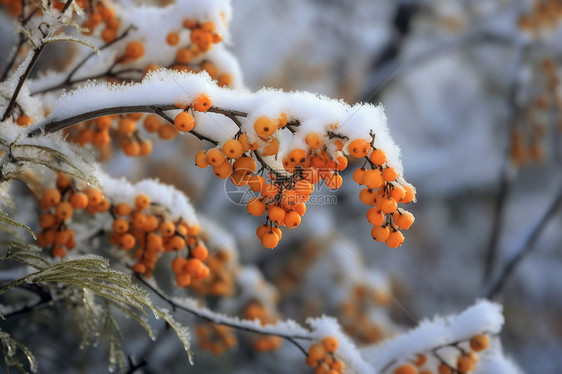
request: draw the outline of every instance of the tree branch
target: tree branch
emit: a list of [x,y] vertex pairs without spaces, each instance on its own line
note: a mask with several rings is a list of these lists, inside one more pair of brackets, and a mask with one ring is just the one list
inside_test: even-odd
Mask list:
[[503,268],[499,276],[486,289],[485,296],[490,299],[494,298],[502,289],[507,279],[513,272],[517,266],[531,251],[533,249],[536,242],[545,228],[548,222],[562,205],[562,188],[560,188],[555,198],[550,206],[530,231],[524,243],[521,247],[512,257]]

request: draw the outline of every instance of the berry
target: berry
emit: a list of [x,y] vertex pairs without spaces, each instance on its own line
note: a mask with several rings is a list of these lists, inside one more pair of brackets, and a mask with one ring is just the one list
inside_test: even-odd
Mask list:
[[405,193],[406,193],[405,189],[400,186],[393,186],[395,187],[391,189],[388,196],[399,202],[405,197]]
[[208,248],[203,245],[197,245],[190,250],[190,255],[194,258],[201,260],[199,261],[204,261],[208,256]]
[[384,151],[380,149],[376,149],[371,152],[371,153],[369,157],[370,161],[374,164],[378,166],[383,164],[388,160]]
[[370,144],[367,140],[361,139],[357,139],[352,141],[349,145],[349,151],[352,156],[357,158],[361,158],[367,156],[370,148],[371,148]]
[[384,180],[384,181],[389,182],[391,182],[397,179],[398,177],[398,175],[396,171],[392,167],[388,167],[388,168],[383,169],[381,173]]
[[232,171],[232,165],[228,162],[223,162],[221,165],[213,167],[213,172],[217,177],[221,179],[225,179],[229,177],[231,175]]
[[162,235],[162,236],[167,237],[174,235],[175,231],[176,231],[176,227],[173,222],[167,221],[163,221],[159,226],[159,230]]
[[178,33],[176,32],[171,32],[167,34],[166,41],[169,45],[173,46],[178,44],[180,38]]
[[42,199],[48,206],[49,207],[54,206],[60,203],[61,199],[61,194],[59,190],[55,188],[51,188],[46,190],[42,198]]
[[206,151],[204,150],[199,150],[195,156],[195,164],[200,168],[205,168],[209,166],[210,165],[207,160],[206,157]]
[[158,116],[154,114],[149,114],[151,115],[146,116],[143,123],[145,130],[150,133],[157,132],[162,126],[162,122],[159,120]]
[[488,348],[489,346],[489,338],[488,336],[484,334],[473,336],[470,341],[470,346],[473,351],[478,352],[482,351]]
[[248,174],[253,173],[256,169],[257,166],[255,160],[251,157],[244,156],[246,157],[241,157],[236,160],[233,165],[234,169],[243,171]]
[[274,134],[278,127],[277,123],[268,117],[262,116],[255,121],[254,125],[254,129],[257,135],[261,137],[266,138]]
[[466,355],[461,355],[457,360],[457,369],[459,373],[467,373],[473,370],[474,368],[474,362],[470,356]]
[[137,59],[143,56],[145,51],[144,45],[141,42],[137,41],[132,41],[127,44],[125,48],[125,56],[131,59]]
[[176,115],[176,116],[174,120],[174,125],[179,131],[188,132],[194,129],[196,125],[195,122],[194,118],[191,114],[184,111],[183,111]]
[[403,364],[394,370],[393,374],[416,374],[418,373],[418,369],[414,366],[410,364]]
[[395,223],[398,227],[399,228],[405,230],[409,229],[414,222],[415,219],[412,213],[403,210],[399,210],[393,214],[393,218]]
[[301,222],[301,217],[298,212],[294,211],[291,211],[285,214],[284,221],[285,225],[289,228],[294,228],[298,226]]
[[274,232],[271,230],[266,232],[262,235],[261,240],[262,245],[266,248],[271,249],[275,248],[278,244],[280,239],[278,235]]
[[125,250],[129,250],[133,248],[135,246],[136,242],[134,236],[128,233],[126,233],[121,236],[118,243],[121,248]]
[[381,242],[385,241],[389,238],[390,234],[390,229],[386,226],[375,226],[371,231],[371,235],[373,239],[379,242]]
[[249,201],[247,205],[247,210],[251,215],[256,216],[260,216],[265,213],[266,207],[265,203],[258,198],[255,198]]
[[[322,359],[323,359],[326,354],[326,350],[322,344],[316,343],[310,346],[308,350],[308,358],[311,362],[315,362],[316,363]],[[317,366],[315,365],[317,364],[313,365],[311,366]]]
[[308,134],[307,133],[305,140],[310,149],[317,149],[321,148],[323,144],[322,140],[318,134],[318,133],[313,132]]
[[261,191],[265,186],[265,180],[262,176],[256,175],[254,175],[249,178],[248,182],[248,186],[252,191],[257,192]]
[[135,131],[136,127],[136,122],[128,118],[122,118],[119,122],[117,132],[122,135],[127,135],[131,134]]
[[160,139],[165,140],[170,140],[174,139],[178,132],[177,128],[174,125],[166,123],[161,125],[158,130],[158,135]]
[[226,160],[225,156],[221,150],[217,148],[213,148],[213,149],[208,150],[206,154],[206,159],[209,164],[214,167],[222,165]]
[[394,230],[390,232],[388,237],[385,241],[385,242],[388,246],[392,248],[396,248],[400,246],[403,242],[404,241],[404,237],[402,233],[398,230]]
[[118,216],[127,216],[131,214],[132,208],[126,203],[118,203],[114,208],[114,213]]
[[374,226],[382,226],[384,223],[385,216],[384,215],[378,208],[374,207],[367,211],[367,218],[369,222],[370,223]]
[[242,144],[238,140],[234,139],[230,139],[223,145],[222,150],[222,151],[228,158],[233,159],[237,159],[241,157],[243,155],[244,151]]
[[397,209],[397,205],[396,200],[395,200],[391,198],[384,198],[381,203],[380,208],[383,213],[386,214],[394,213]]
[[380,188],[383,184],[384,183],[383,178],[380,171],[377,169],[371,169],[373,170],[369,170],[364,173],[363,182],[368,188],[372,189],[376,189]]
[[141,211],[146,208],[150,205],[150,198],[145,194],[140,194],[136,196],[135,201],[135,208],[137,211]]
[[17,125],[23,127],[28,127],[30,124],[31,126],[32,121],[31,117],[30,117],[26,115],[22,115],[18,117],[16,121]]
[[72,217],[73,212],[73,208],[69,202],[62,202],[57,205],[55,210],[55,214],[58,219],[63,221],[68,219]]
[[330,336],[325,338],[320,341],[327,352],[334,352],[337,350],[338,346],[338,340],[334,337]]
[[268,211],[268,216],[271,221],[278,224],[283,222],[285,217],[285,212],[282,208],[275,206],[271,206]]
[[292,163],[296,166],[300,166],[306,161],[306,157],[307,155],[305,150],[299,149],[293,149],[288,155],[288,157]]
[[211,101],[208,95],[204,94],[200,94],[193,102],[192,105],[195,110],[201,112],[206,112],[211,106]]
[[117,219],[112,223],[113,231],[119,234],[123,234],[127,232],[129,229],[129,224],[126,220],[122,219]]
[[366,170],[365,168],[358,168],[360,169],[356,169],[353,174],[353,179],[357,184],[361,185],[365,184],[364,181]]
[[367,188],[365,188],[360,192],[359,197],[361,202],[367,205],[374,205],[376,196],[376,192],[374,190]]
[[410,202],[414,200],[415,198],[415,190],[411,187],[406,185],[406,186],[403,187],[405,191],[405,195],[402,199],[401,202],[405,204]]

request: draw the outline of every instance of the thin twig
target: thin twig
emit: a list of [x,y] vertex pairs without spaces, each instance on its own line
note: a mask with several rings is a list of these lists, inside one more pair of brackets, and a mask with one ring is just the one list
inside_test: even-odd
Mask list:
[[229,322],[216,320],[209,316],[204,314],[197,310],[186,307],[175,302],[162,292],[145,280],[142,277],[135,273],[135,277],[142,283],[162,299],[175,309],[182,310],[191,314],[197,317],[219,325],[223,325],[240,330],[266,335],[272,335],[280,337],[292,343],[306,355],[306,352],[302,346],[295,341],[295,339],[308,340],[312,340],[310,336],[290,335],[268,332],[258,328],[254,328],[249,326],[244,326]]
[[498,295],[498,294],[504,286],[507,279],[513,272],[519,263],[531,252],[534,247],[534,245],[547,225],[548,221],[554,216],[557,211],[562,205],[562,188],[560,188],[555,198],[550,206],[543,215],[537,222],[534,227],[530,230],[526,239],[521,247],[506,264],[497,278],[486,289],[485,296],[490,299]]
[[22,87],[42,52],[46,44],[41,44],[38,48],[34,49],[32,58],[24,73],[19,77],[18,83],[9,103],[3,116],[0,121],[4,121],[10,116],[13,109],[16,103],[17,98]]

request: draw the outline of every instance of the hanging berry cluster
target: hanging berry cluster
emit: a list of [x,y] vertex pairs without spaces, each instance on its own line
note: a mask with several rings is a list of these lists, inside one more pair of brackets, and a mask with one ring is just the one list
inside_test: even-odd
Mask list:
[[315,367],[315,374],[332,374],[343,373],[345,368],[345,364],[343,361],[336,358],[335,353],[338,347],[338,340],[332,336],[328,336],[321,340],[321,342],[310,345],[307,353],[306,364],[311,367]]
[[[479,354],[490,346],[490,337],[486,334],[478,334],[469,339],[448,344],[434,348],[427,354],[423,353],[417,354],[416,358],[411,360],[407,363],[400,364],[393,369],[392,374],[463,374],[472,373],[476,368],[479,358]],[[451,355],[452,359],[444,359],[444,354],[455,352]]]
[[229,349],[236,347],[238,343],[238,339],[234,333],[232,328],[224,325],[219,325],[211,323],[199,324],[195,327],[195,330],[200,349],[208,351],[216,355],[220,355],[224,353]]
[[56,187],[47,189],[43,194],[39,202],[42,212],[39,217],[39,223],[42,229],[38,236],[38,244],[42,247],[49,248],[54,257],[64,257],[67,251],[75,248],[74,232],[69,226],[75,211],[83,210],[90,215],[98,213],[109,213],[113,220],[111,225],[112,231],[109,237],[110,243],[126,251],[134,250],[135,263],[132,267],[133,271],[150,277],[157,261],[163,252],[172,252],[177,255],[171,263],[171,267],[175,275],[176,284],[180,287],[188,287],[192,280],[203,280],[209,275],[209,269],[204,263],[208,256],[208,251],[200,236],[200,227],[196,224],[189,224],[182,219],[171,219],[168,209],[160,204],[152,202],[146,194],[137,194],[132,205],[125,202],[113,202],[96,188],[80,189],[77,184],[71,177],[59,173],[56,180]]
[[[243,309],[243,318],[250,320],[258,320],[261,324],[263,326],[276,323],[278,319],[259,301],[252,301]],[[276,350],[281,347],[283,341],[280,337],[273,335],[261,335],[254,338],[252,345],[257,352],[268,352]]]

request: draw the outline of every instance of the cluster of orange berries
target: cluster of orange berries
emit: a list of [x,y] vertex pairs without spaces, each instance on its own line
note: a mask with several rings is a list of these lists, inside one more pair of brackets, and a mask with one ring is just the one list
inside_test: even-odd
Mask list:
[[315,374],[334,374],[343,373],[346,364],[341,360],[337,359],[334,354],[338,347],[338,340],[332,336],[327,336],[319,343],[315,343],[310,346],[307,353],[306,364],[311,367],[315,367]]
[[366,187],[359,194],[360,202],[374,207],[367,212],[367,219],[373,226],[371,236],[377,241],[386,243],[389,247],[396,248],[404,242],[404,236],[398,229],[406,230],[410,228],[414,221],[414,217],[410,212],[398,207],[398,203],[407,204],[415,199],[415,190],[408,185],[401,185],[397,182],[398,174],[393,167],[387,166],[387,156],[383,150],[375,148],[372,142],[362,139],[356,139],[350,143],[349,150],[351,155],[357,158],[365,158],[370,168],[361,167],[354,171],[353,176],[355,182]]
[[235,270],[231,259],[232,257],[228,251],[220,249],[209,255],[205,263],[210,271],[209,275],[203,279],[193,279],[190,287],[196,294],[220,297],[234,294],[235,288]]
[[201,349],[206,350],[214,354],[218,355],[222,354],[229,349],[234,348],[238,342],[237,338],[232,329],[228,326],[209,323],[209,324],[198,324],[195,329],[198,340],[199,346]]
[[362,344],[373,344],[378,342],[384,337],[383,332],[379,326],[370,319],[370,309],[375,306],[382,307],[387,306],[390,302],[390,296],[380,288],[371,289],[364,285],[356,285],[350,293],[350,297],[341,304],[341,313],[340,322],[346,334]]
[[545,149],[544,144],[548,133],[547,124],[556,121],[558,130],[562,132],[562,97],[558,91],[560,79],[558,72],[558,67],[556,61],[551,57],[546,57],[541,60],[537,70],[537,74],[541,83],[542,92],[536,95],[523,112],[522,118],[518,118],[516,123],[512,127],[510,142],[510,158],[513,163],[517,165],[521,165],[527,162],[539,162],[544,160],[545,156]]
[[158,204],[151,204],[150,198],[144,194],[140,194],[135,197],[133,206],[123,202],[116,204],[111,211],[115,218],[112,224],[113,232],[110,236],[110,243],[118,246],[124,250],[131,250],[135,248],[135,257],[137,261],[133,266],[133,271],[150,277],[160,252],[173,252],[178,253],[187,248],[188,258],[177,256],[171,263],[171,267],[175,274],[176,284],[180,287],[186,287],[190,285],[192,279],[204,279],[209,273],[209,268],[203,263],[208,255],[208,250],[198,236],[201,228],[197,225],[190,225],[181,219],[174,221],[166,218],[166,210]]
[[394,369],[393,374],[463,374],[473,372],[479,359],[478,353],[487,349],[490,343],[489,338],[486,334],[480,334],[472,337],[468,342],[468,349],[464,349],[454,344],[454,348],[460,351],[455,364],[451,365],[438,358],[438,364],[436,370],[429,368],[430,362],[425,354],[418,354],[415,360],[412,360],[411,363],[403,364]]
[[98,26],[105,25],[101,32],[100,36],[104,42],[109,43],[113,41],[117,38],[117,33],[120,27],[121,23],[119,19],[112,8],[106,6],[101,2],[96,2],[93,8],[89,9],[90,5],[88,1],[84,0],[77,3],[88,13],[88,17],[82,24],[82,33],[85,35],[92,35]]
[[39,201],[39,206],[42,211],[39,217],[39,224],[42,230],[37,236],[38,245],[45,248],[50,248],[52,256],[63,258],[67,252],[75,247],[74,231],[68,227],[68,223],[76,210],[84,210],[90,214],[101,212],[105,212],[110,209],[111,203],[105,199],[101,191],[94,188],[81,192],[74,186],[72,178],[64,174],[58,173],[55,188],[48,188],[43,194]]
[[[277,323],[277,318],[269,312],[267,308],[261,303],[257,301],[252,301],[243,309],[243,315],[245,319],[254,320],[259,320],[262,326],[268,324]],[[274,335],[260,335],[253,340],[252,347],[258,352],[269,352],[277,349],[281,346],[283,341],[282,338]]]
[[559,24],[562,17],[562,3],[558,0],[540,0],[534,2],[534,6],[528,13],[524,14],[519,18],[518,25],[520,30],[532,33],[537,34],[544,30],[545,31],[556,28]]

